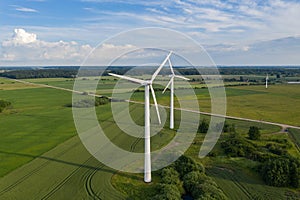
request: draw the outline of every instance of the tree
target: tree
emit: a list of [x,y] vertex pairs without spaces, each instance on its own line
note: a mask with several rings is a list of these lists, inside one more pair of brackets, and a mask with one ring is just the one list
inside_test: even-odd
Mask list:
[[234,133],[235,131],[235,124],[230,124],[226,122],[224,123],[223,132],[225,133],[229,133],[227,132],[231,133]]
[[226,200],[227,198],[221,189],[220,190],[217,186],[209,184],[208,182],[203,182],[205,183],[195,185],[194,189],[191,194],[195,198],[193,199],[205,200],[203,199],[210,200]]
[[252,126],[249,128],[248,135],[251,140],[258,140],[260,137],[260,132],[259,128],[255,126]]
[[167,184],[180,185],[180,181],[179,174],[174,168],[164,168],[163,170],[162,168],[161,175],[161,181],[163,184]]
[[299,169],[300,166],[299,161],[293,158],[287,157],[280,157],[278,158],[274,158],[269,160],[262,165],[261,172],[262,176],[264,180],[268,185],[280,187],[289,186],[295,187],[299,187],[299,180],[300,176]]
[[175,185],[167,184],[159,184],[157,187],[157,189],[158,193],[153,197],[151,197],[151,199],[156,200],[181,200],[181,196],[180,192],[176,186]]
[[203,119],[200,124],[198,128],[198,132],[203,133],[207,133],[207,132],[209,128],[209,124],[207,120],[205,119]]
[[205,172],[205,168],[202,165],[202,164],[195,162],[192,158],[182,155],[179,159],[175,161],[175,168],[178,173],[179,173],[180,177],[184,177],[184,175],[188,174],[189,172],[196,171],[200,171],[198,172],[203,173]]
[[204,183],[208,178],[205,174],[201,173],[198,171],[194,171],[190,172],[183,177],[183,185],[186,191],[190,193],[194,190],[194,186],[201,183]]

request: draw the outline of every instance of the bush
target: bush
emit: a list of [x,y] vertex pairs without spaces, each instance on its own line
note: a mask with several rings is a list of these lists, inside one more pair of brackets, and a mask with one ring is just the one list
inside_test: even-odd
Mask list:
[[287,154],[287,150],[283,149],[280,145],[270,143],[266,145],[266,149],[267,147],[269,151],[274,154],[281,155],[285,155]]
[[95,106],[104,105],[109,103],[110,101],[110,99],[108,97],[104,96],[100,97],[96,97],[95,100]]
[[255,126],[252,126],[249,128],[248,135],[251,140],[258,140],[260,137],[260,133],[259,128]]
[[213,200],[223,200],[227,199],[227,198],[221,189],[220,189],[214,185],[208,184],[210,183],[204,182],[206,183],[198,184],[194,187],[194,189],[191,194],[194,198],[195,199],[202,200],[206,199]]
[[261,168],[261,173],[264,180],[268,185],[280,187],[290,186],[295,188],[299,187],[300,170],[300,166],[299,161],[293,158],[287,157],[279,157],[281,158],[277,158],[271,159],[263,164]]
[[204,173],[205,171],[205,169],[201,164],[197,163],[191,158],[183,155],[179,159],[175,161],[175,168],[176,170],[179,174],[181,178],[183,177],[190,172],[195,171],[199,171],[200,173]]
[[0,100],[0,113],[6,108],[10,106],[12,104],[9,102],[4,100]]
[[209,179],[206,175],[197,171],[193,171],[187,174],[183,177],[183,185],[186,191],[190,193],[194,190],[194,187],[198,184],[203,183],[207,180]]
[[221,143],[221,147],[223,148],[225,152],[228,156],[237,157],[249,157],[256,149],[256,147],[251,143],[247,141],[243,138],[236,134],[231,134],[229,138],[223,142]]
[[66,107],[71,107],[82,108],[86,108],[96,106],[104,105],[110,102],[110,99],[107,97],[103,96],[101,97],[97,97],[96,96],[95,101],[91,99],[83,99],[73,103],[74,104],[66,104]]
[[163,170],[162,168],[161,175],[161,181],[163,184],[167,184],[180,185],[180,181],[179,174],[175,169],[171,168],[164,168]]
[[157,190],[158,192],[154,197],[150,197],[149,199],[154,200],[181,200],[181,196],[180,192],[176,186],[175,185],[165,184],[160,184],[157,186]]
[[184,176],[183,180],[184,184],[184,187],[189,194],[191,194],[194,199],[227,199],[223,192],[223,191],[218,188],[217,184],[204,174],[197,172],[193,171],[195,172],[191,172]]
[[209,128],[209,124],[207,120],[205,119],[203,119],[200,124],[198,128],[198,132],[201,133],[207,133],[207,132]]
[[235,125],[233,124],[228,124],[226,121],[223,128],[223,132],[226,133],[235,133],[236,132],[235,127]]

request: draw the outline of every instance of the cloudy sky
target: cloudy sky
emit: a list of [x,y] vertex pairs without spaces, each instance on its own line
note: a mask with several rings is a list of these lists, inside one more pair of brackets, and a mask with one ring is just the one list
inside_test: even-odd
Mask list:
[[[94,47],[106,39],[120,32],[143,27],[159,27],[173,29],[184,33],[204,46],[207,51],[218,65],[300,65],[300,0],[294,0],[258,0],[144,0],[63,0],[0,0],[0,66],[17,65],[79,65]],[[105,51],[106,46],[110,49],[126,48],[131,45],[123,46],[117,46],[113,44],[105,44],[101,50]]]

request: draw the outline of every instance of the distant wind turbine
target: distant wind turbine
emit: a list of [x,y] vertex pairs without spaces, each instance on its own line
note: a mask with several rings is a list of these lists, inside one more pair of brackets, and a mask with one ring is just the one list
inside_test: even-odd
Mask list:
[[145,126],[144,124],[145,132],[145,136],[144,134],[145,140],[145,150],[144,155],[145,153],[144,166],[144,182],[148,183],[151,182],[151,160],[150,139],[150,105],[149,88],[151,91],[154,102],[158,118],[159,124],[161,124],[161,121],[158,108],[155,92],[152,85],[154,80],[165,64],[169,58],[171,56],[172,52],[170,52],[165,59],[154,73],[152,76],[150,80],[144,80],[133,78],[127,76],[119,75],[111,73],[108,73],[109,75],[117,77],[123,79],[131,81],[135,83],[143,85],[145,88],[144,94],[145,96],[145,105],[144,103],[145,109],[144,107],[145,115]]
[[170,58],[168,60],[171,72],[171,74],[170,76],[169,74],[170,80],[165,88],[162,93],[164,93],[170,85],[170,129],[174,129],[174,78],[178,78],[186,80],[191,80],[189,79],[175,74],[173,68]]
[[268,87],[268,82],[269,78],[268,73],[266,77],[266,81],[265,86],[267,90]]

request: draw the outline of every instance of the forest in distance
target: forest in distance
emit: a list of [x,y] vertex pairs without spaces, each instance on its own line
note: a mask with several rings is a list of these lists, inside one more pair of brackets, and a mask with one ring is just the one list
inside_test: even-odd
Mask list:
[[[40,68],[28,67],[0,67],[0,76],[10,78],[17,79],[40,78],[75,78],[78,73],[79,67],[73,66],[63,66],[61,67],[44,67]],[[278,79],[286,77],[295,77],[294,81],[298,81],[297,76],[300,80],[300,66],[260,66],[249,66],[245,67],[233,66],[220,66],[218,68],[220,75],[237,75],[241,76],[245,75],[249,76],[254,75],[264,76],[268,75]],[[112,66],[107,68],[103,67],[86,67],[80,70],[80,76],[106,76],[109,74],[107,73],[124,74],[135,67],[129,66]],[[196,68],[186,67],[174,67],[178,73],[186,76],[193,75],[200,75],[198,70]],[[130,75],[135,75],[139,76],[150,73],[157,68],[155,67],[144,67],[133,70]],[[215,74],[215,70],[208,67],[201,68],[201,75],[208,75]],[[244,81],[243,77],[238,77],[238,80],[235,76],[235,78],[231,80],[228,77],[227,81]],[[170,72],[168,68],[164,68],[161,72],[162,75],[166,75]]]

